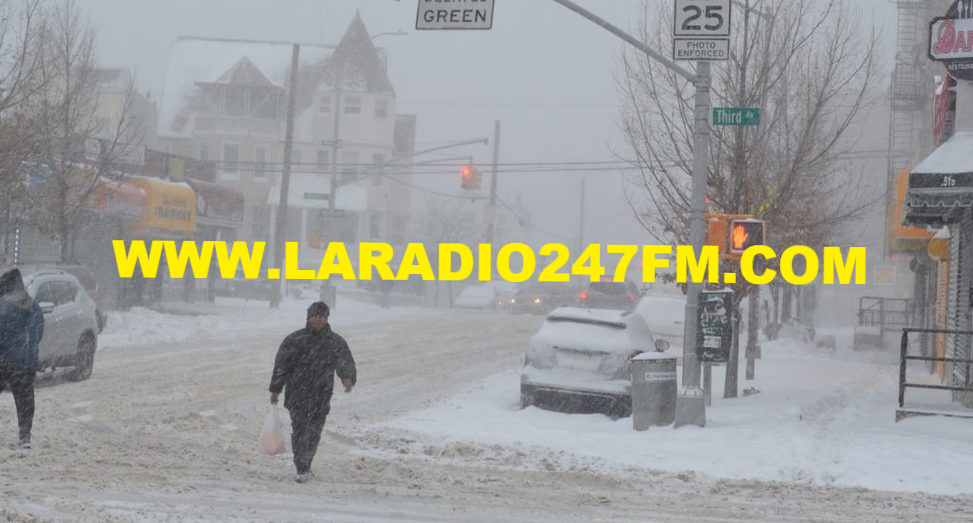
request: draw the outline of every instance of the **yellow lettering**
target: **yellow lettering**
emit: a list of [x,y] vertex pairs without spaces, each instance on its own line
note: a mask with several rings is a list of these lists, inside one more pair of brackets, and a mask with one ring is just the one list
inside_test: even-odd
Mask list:
[[479,281],[490,281],[492,277],[492,244],[478,244],[478,277]]
[[372,279],[372,269],[375,267],[381,280],[394,280],[395,277],[388,264],[390,263],[394,255],[392,247],[388,243],[362,242],[359,247],[359,265],[360,279],[367,281]]
[[757,255],[761,255],[766,259],[772,259],[776,257],[776,253],[769,246],[763,245],[756,245],[748,248],[743,252],[740,263],[741,274],[748,283],[756,285],[767,284],[773,281],[777,273],[773,270],[767,269],[759,276],[754,273],[754,260]]
[[317,279],[329,279],[332,274],[340,274],[344,280],[356,280],[355,273],[344,243],[340,242],[330,242],[328,245],[317,275]]
[[248,279],[256,279],[259,275],[263,253],[265,248],[265,242],[255,242],[252,254],[246,242],[238,241],[233,242],[232,250],[228,253],[226,242],[220,242],[215,245],[216,256],[222,279],[232,279],[236,276],[238,268],[242,265],[244,277]]
[[[866,284],[866,262],[867,256],[865,247],[852,247],[848,248],[848,257],[847,262],[842,259],[841,247],[824,247],[824,273],[823,284],[833,284],[836,271],[840,284],[850,284],[852,275],[854,273],[855,280],[854,284]],[[856,270],[858,265],[860,262],[860,270]]]
[[[522,243],[511,243],[503,246],[498,253],[497,260],[497,270],[500,277],[506,281],[515,282],[522,282],[528,280],[533,273],[536,265],[536,260],[533,252],[530,247]],[[510,264],[510,257],[515,252],[520,253],[523,258],[523,262],[521,270],[515,274],[511,269]]]
[[[793,246],[786,249],[782,254],[780,268],[782,276],[787,282],[793,285],[804,285],[812,282],[817,276],[819,268],[819,261],[815,252],[810,248],[806,246]],[[804,274],[799,276],[794,273],[793,264],[793,260],[798,255],[803,255],[806,261],[806,269]]]
[[714,245],[704,245],[699,259],[697,260],[692,246],[680,245],[677,249],[677,271],[676,282],[681,283],[687,283],[687,271],[693,282],[701,283],[705,280],[710,283],[718,283],[719,279],[718,266],[718,258],[719,254],[718,247]]
[[183,241],[177,250],[175,241],[165,241],[163,244],[170,277],[175,278],[184,278],[187,262],[191,265],[194,278],[207,278],[214,247],[214,242],[210,241],[203,242],[203,250],[200,254],[195,241]]
[[[438,254],[439,276],[439,280],[444,281],[461,281],[467,279],[472,273],[474,261],[472,251],[468,246],[458,243],[445,243],[439,245]],[[456,272],[452,271],[452,256],[454,253],[459,255],[460,259],[460,267]]]
[[409,243],[403,256],[396,279],[399,281],[407,281],[411,275],[418,275],[425,281],[434,281],[436,278],[432,270],[431,264],[428,257],[423,244],[419,243]]
[[310,269],[299,269],[299,242],[286,242],[285,247],[285,268],[284,279],[315,279],[315,271]]
[[657,268],[670,268],[669,259],[665,258],[661,259],[657,258],[657,255],[662,254],[670,257],[672,253],[672,247],[669,245],[643,245],[642,278],[643,282],[651,283],[655,282],[655,273]]
[[150,278],[156,277],[161,259],[163,245],[159,242],[152,242],[150,252],[146,250],[145,242],[141,240],[132,241],[129,249],[126,253],[124,240],[112,240],[113,247],[120,278],[132,278],[136,266],[140,266],[143,277]]

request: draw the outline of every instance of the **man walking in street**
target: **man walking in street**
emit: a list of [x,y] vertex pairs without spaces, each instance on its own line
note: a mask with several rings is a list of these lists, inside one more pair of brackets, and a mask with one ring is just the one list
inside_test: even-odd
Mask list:
[[355,363],[346,341],[332,330],[328,322],[330,310],[327,304],[319,301],[312,304],[307,311],[307,322],[305,328],[293,332],[284,339],[277,353],[270,386],[271,404],[277,404],[279,394],[286,388],[284,405],[289,411],[292,423],[292,445],[297,475],[296,480],[300,483],[306,482],[311,474],[311,464],[316,452],[327,416],[330,411],[330,402],[334,386],[334,374],[338,375],[347,394],[356,383],[357,375]]
[[19,448],[24,450],[32,448],[30,442],[34,409],[34,380],[37,369],[39,344],[44,332],[44,321],[43,312],[27,293],[19,269],[13,269],[0,276],[0,393],[8,384],[14,397],[18,420],[19,434]]

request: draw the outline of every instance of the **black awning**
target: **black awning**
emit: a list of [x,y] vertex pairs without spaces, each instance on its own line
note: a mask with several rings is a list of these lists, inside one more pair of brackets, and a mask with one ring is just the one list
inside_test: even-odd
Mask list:
[[920,225],[939,226],[957,221],[961,214],[967,209],[973,207],[973,188],[958,188],[914,189],[910,187],[905,202],[905,208],[904,223],[911,225]]
[[954,221],[967,209],[973,206],[973,133],[966,131],[955,134],[915,167],[909,175],[905,207],[904,222],[908,224],[925,225],[943,225]]

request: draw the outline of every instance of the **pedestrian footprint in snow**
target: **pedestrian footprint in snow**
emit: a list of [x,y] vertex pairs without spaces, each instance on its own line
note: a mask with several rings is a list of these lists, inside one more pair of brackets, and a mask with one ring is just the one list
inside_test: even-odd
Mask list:
[[297,475],[296,480],[301,484],[311,476],[311,464],[315,455],[330,407],[330,402],[333,391],[335,373],[339,377],[346,393],[351,391],[356,382],[357,374],[354,360],[346,341],[331,329],[329,322],[329,306],[320,301],[312,304],[307,311],[307,320],[305,328],[293,332],[284,339],[277,353],[270,386],[271,404],[277,404],[279,394],[284,391],[284,405],[289,411],[292,422],[292,445]]
[[39,346],[44,330],[44,319],[42,310],[27,293],[19,270],[15,268],[0,276],[0,393],[8,384],[13,394],[18,420],[20,449],[31,449],[30,441],[35,404],[34,399],[34,380],[38,365],[38,354]]

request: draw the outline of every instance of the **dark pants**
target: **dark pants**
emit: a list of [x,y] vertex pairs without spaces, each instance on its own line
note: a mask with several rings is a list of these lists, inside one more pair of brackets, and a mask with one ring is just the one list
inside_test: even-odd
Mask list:
[[300,474],[309,472],[320,441],[327,414],[317,411],[308,411],[301,409],[291,409],[290,414],[292,425],[292,445],[296,470]]
[[34,381],[35,373],[5,370],[0,370],[0,393],[9,385],[14,398],[17,413],[20,441],[29,440],[32,428],[32,422],[35,408],[34,393]]

